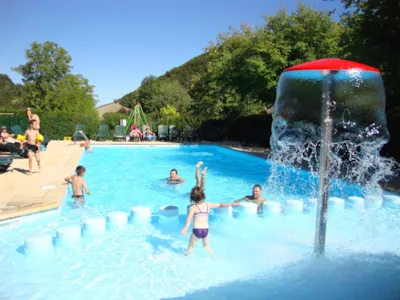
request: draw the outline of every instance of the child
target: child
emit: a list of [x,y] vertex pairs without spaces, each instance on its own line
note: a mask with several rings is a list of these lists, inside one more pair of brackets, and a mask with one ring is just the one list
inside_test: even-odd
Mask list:
[[30,129],[25,131],[25,138],[27,145],[28,154],[29,162],[29,175],[32,175],[33,156],[34,154],[38,165],[39,173],[41,168],[40,165],[40,143],[37,142],[37,138],[39,134],[39,132],[37,128],[37,121],[35,120],[31,120],[30,123]]
[[201,174],[202,176],[200,179],[200,166],[204,163],[200,161],[196,166],[196,186],[192,190],[190,196],[190,200],[192,204],[189,209],[188,215],[185,227],[180,231],[185,236],[190,225],[193,218],[194,218],[193,230],[190,239],[189,244],[186,255],[189,255],[193,250],[198,240],[202,238],[203,246],[208,252],[208,253],[213,254],[211,247],[210,249],[208,234],[209,229],[208,220],[208,215],[211,208],[229,207],[237,204],[213,203],[205,203],[205,199],[206,197],[204,192],[205,184],[206,169],[205,167]]
[[68,176],[70,177],[65,178],[66,183],[71,183],[72,187],[73,194],[72,198],[74,199],[74,205],[78,200],[81,205],[85,204],[84,203],[84,198],[83,189],[85,190],[86,194],[91,195],[91,194],[87,187],[86,182],[83,178],[85,174],[86,169],[82,166],[78,166],[75,171],[76,175]]

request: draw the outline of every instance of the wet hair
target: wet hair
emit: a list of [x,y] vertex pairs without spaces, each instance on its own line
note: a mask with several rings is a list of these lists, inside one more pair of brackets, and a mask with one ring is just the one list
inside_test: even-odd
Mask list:
[[78,166],[75,171],[78,176],[80,176],[86,171],[85,167],[82,166]]
[[257,187],[261,190],[262,190],[262,188],[259,184],[255,184],[253,187],[253,189]]
[[191,190],[190,197],[190,201],[193,203],[198,203],[202,201],[206,198],[206,196],[204,192],[200,187],[196,186]]
[[178,173],[177,168],[176,170],[175,168],[170,171],[171,172],[175,171],[178,176]]

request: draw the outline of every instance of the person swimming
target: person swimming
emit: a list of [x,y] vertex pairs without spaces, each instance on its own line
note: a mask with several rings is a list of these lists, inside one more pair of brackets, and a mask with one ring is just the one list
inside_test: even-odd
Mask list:
[[205,200],[206,196],[204,192],[205,186],[205,180],[207,168],[206,166],[201,173],[201,179],[200,176],[200,166],[204,163],[200,161],[196,166],[196,186],[191,190],[190,197],[190,201],[192,204],[189,208],[188,214],[185,227],[181,231],[182,235],[186,235],[193,218],[193,228],[192,233],[190,237],[189,243],[186,255],[189,255],[193,250],[198,240],[201,239],[203,243],[203,246],[209,254],[213,254],[212,250],[209,243],[209,237],[208,235],[209,231],[208,216],[211,208],[228,207],[238,205],[234,203],[230,204],[222,203],[206,203]]
[[178,184],[183,182],[186,180],[183,178],[178,176],[178,172],[175,168],[170,171],[170,175],[167,179],[168,183],[173,184]]

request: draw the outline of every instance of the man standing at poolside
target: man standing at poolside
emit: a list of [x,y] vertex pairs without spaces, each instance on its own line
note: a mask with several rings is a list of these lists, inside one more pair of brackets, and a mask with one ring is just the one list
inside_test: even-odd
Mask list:
[[32,109],[28,107],[27,109],[26,107],[26,114],[28,119],[29,125],[32,120],[36,120],[37,124],[37,129],[36,129],[39,134],[40,128],[40,119],[38,115],[37,114],[33,114],[31,110]]
[[261,211],[262,213],[263,205],[267,200],[262,197],[262,189],[260,185],[259,184],[255,184],[253,187],[253,191],[251,196],[246,196],[240,199],[233,202],[233,203],[237,204],[243,201],[244,201],[257,204],[257,210],[260,214]]

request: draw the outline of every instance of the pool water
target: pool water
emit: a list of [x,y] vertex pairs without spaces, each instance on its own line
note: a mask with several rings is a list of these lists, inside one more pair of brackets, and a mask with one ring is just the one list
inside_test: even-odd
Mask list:
[[[264,187],[263,196],[269,200],[283,203],[290,198],[307,202],[308,197],[315,197],[317,180],[306,171],[280,166],[272,166],[270,162],[254,156],[215,146],[95,146],[92,153],[84,153],[79,163],[87,168],[85,179],[93,196],[87,196],[85,207],[73,207],[70,190],[59,212],[25,217],[19,226],[0,226],[0,299],[206,299],[311,299],[323,297],[327,299],[399,299],[400,292],[400,210],[388,208],[373,209],[360,212],[349,210],[329,213],[327,234],[326,257],[317,258],[312,255],[314,242],[315,208],[310,208],[299,214],[265,212],[260,215],[245,215],[235,208],[232,218],[224,218],[212,213],[210,217],[210,244],[216,254],[211,258],[199,243],[191,257],[184,256],[189,236],[181,236],[180,231],[184,225],[190,190],[195,184],[195,164],[201,159],[208,168],[206,187],[207,202],[229,202],[251,194],[251,187],[257,182]],[[60,225],[80,224],[86,217],[103,216],[112,211],[126,211],[137,205],[149,206],[154,214],[150,224],[130,224],[120,231],[109,231],[97,237],[82,238],[81,244],[72,249],[56,247],[53,254],[44,258],[25,257],[23,249],[23,239],[33,233],[48,232],[54,235]],[[330,194],[337,197],[362,196],[362,187],[334,180]],[[161,205],[173,205],[179,207],[180,218],[166,223],[156,215]],[[165,179],[174,167],[187,182],[177,185],[168,185]],[[273,172],[281,172],[281,181],[272,183],[266,180]]]

